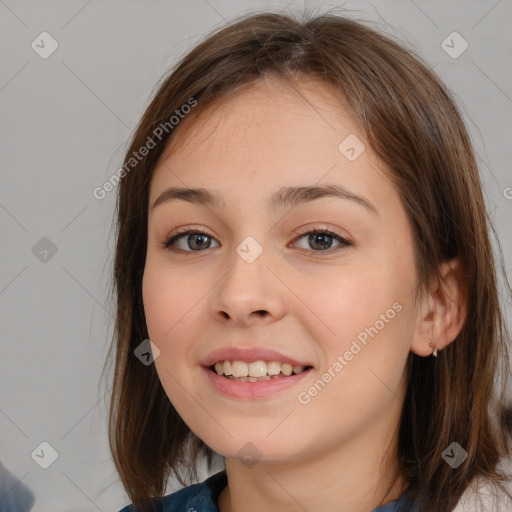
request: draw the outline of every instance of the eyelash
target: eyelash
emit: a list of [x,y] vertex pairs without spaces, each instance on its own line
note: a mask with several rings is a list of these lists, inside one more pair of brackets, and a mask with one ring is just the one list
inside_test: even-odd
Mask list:
[[[354,244],[338,234],[326,229],[316,228],[311,228],[307,226],[293,232],[299,236],[297,240],[306,235],[318,233],[325,234],[335,239],[340,242],[340,246],[323,251],[316,251],[305,249],[301,249],[312,253],[315,257],[319,257],[323,254],[330,254],[346,247],[352,246]],[[187,227],[179,229],[167,239],[165,241],[162,245],[163,248],[177,252],[192,254],[196,253],[204,251],[184,251],[180,249],[176,249],[171,246],[180,238],[186,235],[192,235],[196,234],[203,235],[213,239],[209,234],[200,230],[191,229]]]

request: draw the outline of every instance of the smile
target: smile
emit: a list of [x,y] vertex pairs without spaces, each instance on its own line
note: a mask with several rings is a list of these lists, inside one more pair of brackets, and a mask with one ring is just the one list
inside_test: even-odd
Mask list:
[[219,361],[210,367],[211,370],[231,380],[255,382],[279,378],[287,377],[293,374],[299,374],[306,370],[311,368],[311,366],[293,366],[288,363],[284,363],[277,361],[267,361],[259,360],[251,362],[236,360],[232,361],[227,360],[223,361]]

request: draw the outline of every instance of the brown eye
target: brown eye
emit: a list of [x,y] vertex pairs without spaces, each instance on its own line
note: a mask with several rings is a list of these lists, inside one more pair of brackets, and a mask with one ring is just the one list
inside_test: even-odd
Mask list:
[[[208,249],[211,245],[212,237],[205,233],[200,231],[187,231],[171,236],[164,244],[164,248],[174,248],[172,249],[186,252],[199,252],[203,249]],[[181,239],[185,239],[187,248],[182,247],[178,247],[175,249],[177,243]]]
[[331,248],[333,243],[333,239],[339,242],[339,245],[334,249],[353,245],[348,240],[337,234],[328,230],[322,229],[315,229],[307,231],[300,236],[299,240],[307,236],[306,244],[309,246],[301,248],[313,252],[325,252]]

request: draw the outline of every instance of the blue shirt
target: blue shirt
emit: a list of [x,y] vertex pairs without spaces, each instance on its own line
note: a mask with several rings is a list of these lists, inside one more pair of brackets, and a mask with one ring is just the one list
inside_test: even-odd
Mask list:
[[0,512],[27,512],[32,509],[35,501],[35,495],[21,480],[7,470],[7,468],[0,463]]
[[[164,497],[153,499],[156,506],[155,511],[164,512],[172,512],[176,511],[185,512],[219,512],[217,505],[217,500],[221,492],[227,486],[227,478],[226,471],[223,470],[211,476],[201,483],[191,485]],[[376,508],[372,512],[405,512],[407,507],[412,501],[410,493],[406,490],[398,499]],[[136,512],[134,505],[128,505],[118,512]],[[419,508],[413,508],[410,512],[420,512]]]

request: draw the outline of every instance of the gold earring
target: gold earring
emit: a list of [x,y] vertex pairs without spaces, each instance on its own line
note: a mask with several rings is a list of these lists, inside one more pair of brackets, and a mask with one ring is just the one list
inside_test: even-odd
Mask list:
[[432,356],[437,357],[438,351],[435,343],[432,343],[432,340],[429,340],[429,345],[433,350]]

